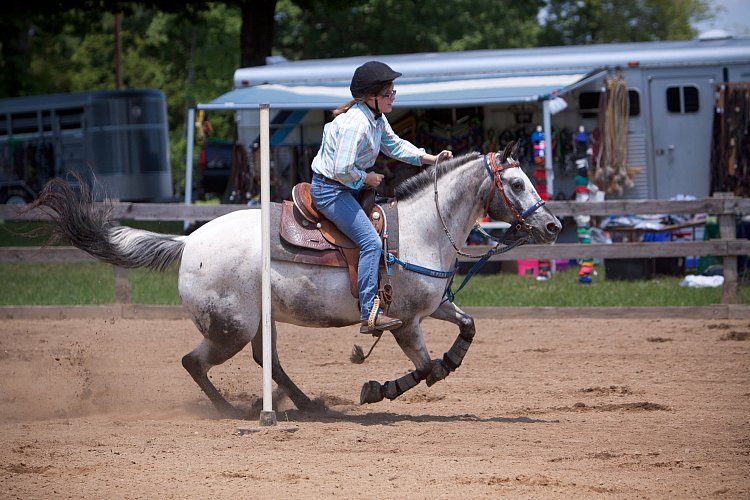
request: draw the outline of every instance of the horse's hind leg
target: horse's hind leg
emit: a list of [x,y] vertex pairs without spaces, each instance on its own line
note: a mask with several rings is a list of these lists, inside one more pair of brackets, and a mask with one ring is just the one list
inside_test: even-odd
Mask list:
[[[271,364],[272,378],[287,395],[299,410],[313,409],[314,404],[311,400],[291,379],[285,372],[282,367],[279,360],[276,344],[277,335],[275,322],[272,322],[272,360]],[[260,328],[251,343],[254,361],[260,366],[263,367],[263,349],[262,328]]]
[[219,344],[206,338],[192,351],[182,358],[182,364],[191,376],[217,409],[224,415],[231,418],[244,418],[245,416],[242,411],[235,407],[224,398],[209,379],[207,374],[212,367],[223,363],[239,352],[248,342],[241,343]]

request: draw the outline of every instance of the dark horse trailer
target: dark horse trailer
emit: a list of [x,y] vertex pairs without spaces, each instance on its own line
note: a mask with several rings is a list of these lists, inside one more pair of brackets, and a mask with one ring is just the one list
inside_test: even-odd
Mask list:
[[0,99],[0,203],[23,203],[32,200],[43,185],[51,178],[65,175],[69,171],[75,171],[90,182],[95,181],[102,188],[99,195],[124,201],[161,201],[171,199],[173,192],[169,154],[167,116],[165,95],[160,91],[152,89],[136,90],[111,90],[45,95]]

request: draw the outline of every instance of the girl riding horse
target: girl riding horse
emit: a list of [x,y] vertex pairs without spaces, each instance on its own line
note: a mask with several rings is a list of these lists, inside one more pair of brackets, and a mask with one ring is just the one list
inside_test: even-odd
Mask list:
[[335,110],[333,121],[325,125],[320,149],[312,163],[313,176],[311,194],[317,209],[330,220],[360,248],[358,268],[358,284],[361,323],[360,333],[378,335],[385,330],[398,329],[402,324],[402,320],[386,316],[377,304],[378,270],[381,248],[380,238],[356,198],[358,191],[367,188],[377,188],[383,180],[383,174],[366,171],[374,166],[379,152],[412,165],[434,165],[439,157],[446,159],[453,157],[450,151],[443,151],[437,157],[395,135],[385,115],[392,110],[396,94],[393,81],[401,75],[382,62],[370,61],[355,69],[350,88],[353,99]]

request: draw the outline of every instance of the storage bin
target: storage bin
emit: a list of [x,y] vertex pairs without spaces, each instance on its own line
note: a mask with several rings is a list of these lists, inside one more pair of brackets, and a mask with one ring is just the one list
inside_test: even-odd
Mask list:
[[525,276],[534,277],[538,276],[539,271],[538,260],[535,259],[531,260],[517,260],[518,268],[518,276]]

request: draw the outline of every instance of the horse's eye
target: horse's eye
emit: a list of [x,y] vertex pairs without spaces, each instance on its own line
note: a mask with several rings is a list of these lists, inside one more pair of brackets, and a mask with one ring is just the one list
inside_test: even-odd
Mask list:
[[523,191],[525,186],[523,181],[519,179],[515,179],[511,182],[511,186],[514,191]]

